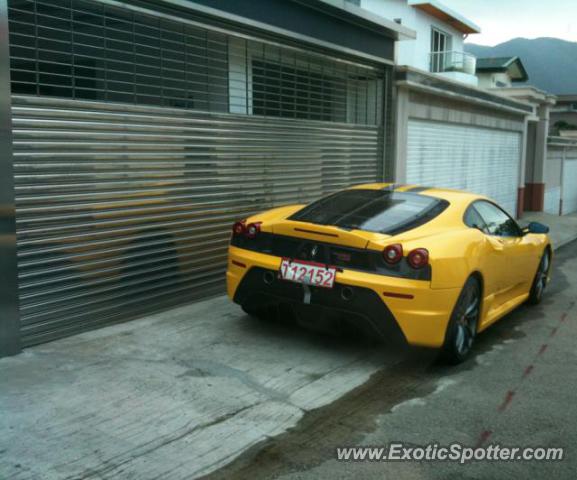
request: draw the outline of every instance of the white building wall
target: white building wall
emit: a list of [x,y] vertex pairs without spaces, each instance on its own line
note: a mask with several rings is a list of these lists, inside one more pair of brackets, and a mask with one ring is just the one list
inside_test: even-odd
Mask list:
[[511,87],[512,85],[511,79],[507,73],[497,72],[495,73],[477,73],[478,83],[481,88],[494,88]]
[[383,17],[393,20],[400,18],[403,25],[416,31],[418,37],[414,40],[407,40],[396,42],[396,64],[405,65],[424,70],[429,72],[429,56],[431,49],[431,30],[433,26],[453,36],[451,50],[464,51],[464,41],[463,34],[454,28],[416,8],[408,5],[407,0],[361,0],[361,7]]

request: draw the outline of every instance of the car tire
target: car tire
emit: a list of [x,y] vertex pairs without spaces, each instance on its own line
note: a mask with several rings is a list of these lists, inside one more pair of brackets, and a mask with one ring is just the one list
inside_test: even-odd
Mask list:
[[551,255],[549,249],[546,249],[542,256],[529,293],[528,303],[532,305],[538,305],[542,300],[544,291],[547,285],[550,266],[551,264]]
[[445,336],[445,341],[442,348],[441,357],[445,362],[452,364],[458,364],[464,361],[471,351],[474,341],[476,337],[481,307],[481,286],[479,281],[475,277],[470,277],[465,284],[455,306],[448,325]]

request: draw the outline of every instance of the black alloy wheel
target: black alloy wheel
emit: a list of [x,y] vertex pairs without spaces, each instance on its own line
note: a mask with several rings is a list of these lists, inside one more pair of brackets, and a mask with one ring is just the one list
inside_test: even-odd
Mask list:
[[549,272],[551,262],[550,261],[550,253],[548,248],[544,253],[539,264],[530,292],[528,302],[533,305],[539,304],[543,298],[543,294],[548,282]]
[[467,281],[460,295],[448,325],[444,344],[442,348],[442,355],[443,359],[452,364],[457,364],[462,362],[466,359],[472,348],[477,332],[481,306],[481,289],[479,281],[475,277],[470,277]]

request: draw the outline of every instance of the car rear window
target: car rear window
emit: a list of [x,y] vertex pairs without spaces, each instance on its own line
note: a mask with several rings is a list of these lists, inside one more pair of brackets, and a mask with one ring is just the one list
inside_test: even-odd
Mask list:
[[339,192],[312,203],[292,215],[289,219],[310,223],[335,226],[345,229],[356,229],[387,234],[397,234],[417,227],[431,220],[440,214],[449,205],[447,201],[419,194],[386,190],[351,189]]

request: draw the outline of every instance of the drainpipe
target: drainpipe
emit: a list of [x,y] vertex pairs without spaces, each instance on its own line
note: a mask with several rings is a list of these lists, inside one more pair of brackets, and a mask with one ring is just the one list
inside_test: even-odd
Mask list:
[[564,147],[563,150],[560,175],[560,192],[559,211],[559,215],[562,216],[563,214],[563,203],[564,181],[564,175],[565,163],[567,155],[567,147]]

